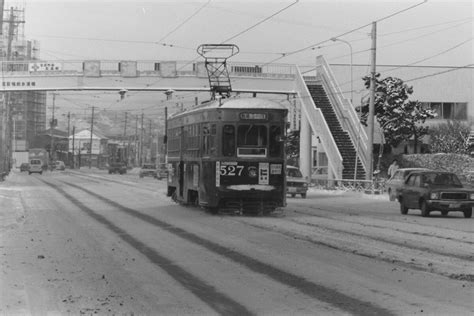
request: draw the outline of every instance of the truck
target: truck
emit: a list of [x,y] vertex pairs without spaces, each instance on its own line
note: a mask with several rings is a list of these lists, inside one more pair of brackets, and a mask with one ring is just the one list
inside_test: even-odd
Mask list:
[[29,149],[29,161],[32,159],[37,159],[41,160],[43,170],[46,171],[48,167],[49,158],[49,154],[47,150],[42,148],[32,148],[34,149]]

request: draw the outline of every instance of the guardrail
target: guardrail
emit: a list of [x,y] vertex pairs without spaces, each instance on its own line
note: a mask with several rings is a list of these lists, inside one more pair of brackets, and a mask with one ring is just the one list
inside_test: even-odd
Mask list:
[[[161,76],[165,67],[167,74],[171,72],[176,76],[208,76],[204,69],[204,61],[170,61],[148,60],[143,61],[97,60],[74,60],[66,61],[62,60],[58,61],[50,60],[32,60],[30,61],[2,61],[0,67],[5,75],[27,75],[31,76],[38,75],[84,75],[84,65],[88,62],[98,65],[101,76],[112,75],[119,75],[123,72],[123,68],[131,66],[136,72],[137,76]],[[255,78],[293,78],[296,74],[295,65],[289,64],[263,64],[248,62],[227,62],[230,76],[249,76]]]
[[311,186],[319,189],[338,190],[343,191],[362,192],[370,194],[386,194],[385,183],[387,179],[361,180],[339,179],[312,179]]

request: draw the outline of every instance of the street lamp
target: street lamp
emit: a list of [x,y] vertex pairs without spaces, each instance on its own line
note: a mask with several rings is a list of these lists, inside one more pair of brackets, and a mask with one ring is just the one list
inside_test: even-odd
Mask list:
[[351,88],[351,96],[350,100],[352,105],[353,95],[353,54],[352,45],[347,41],[337,38],[334,37],[330,39],[335,42],[338,41],[342,42],[348,45],[350,49],[350,72],[351,80],[350,84]]

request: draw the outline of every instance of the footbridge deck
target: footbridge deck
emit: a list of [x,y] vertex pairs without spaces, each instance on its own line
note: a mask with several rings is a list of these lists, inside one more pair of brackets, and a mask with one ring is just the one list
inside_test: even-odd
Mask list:
[[[207,72],[203,62],[185,61],[93,61],[18,61],[2,62],[2,75],[0,79],[0,86],[4,92],[34,90],[39,91],[58,90],[115,90],[126,89],[132,91],[165,91],[171,89],[177,91],[209,91],[209,82]],[[295,94],[295,88],[296,66],[288,64],[261,65],[253,63],[229,63],[228,67],[234,92],[253,93]]]

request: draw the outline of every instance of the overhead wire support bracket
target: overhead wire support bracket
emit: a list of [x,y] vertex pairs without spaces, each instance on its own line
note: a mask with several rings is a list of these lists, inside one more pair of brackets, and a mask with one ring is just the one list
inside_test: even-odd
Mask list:
[[209,85],[213,99],[215,99],[216,93],[222,96],[229,97],[232,90],[229,74],[227,67],[227,59],[239,53],[239,49],[238,46],[234,44],[201,44],[197,49],[197,53],[205,58],[205,65],[209,80]]

